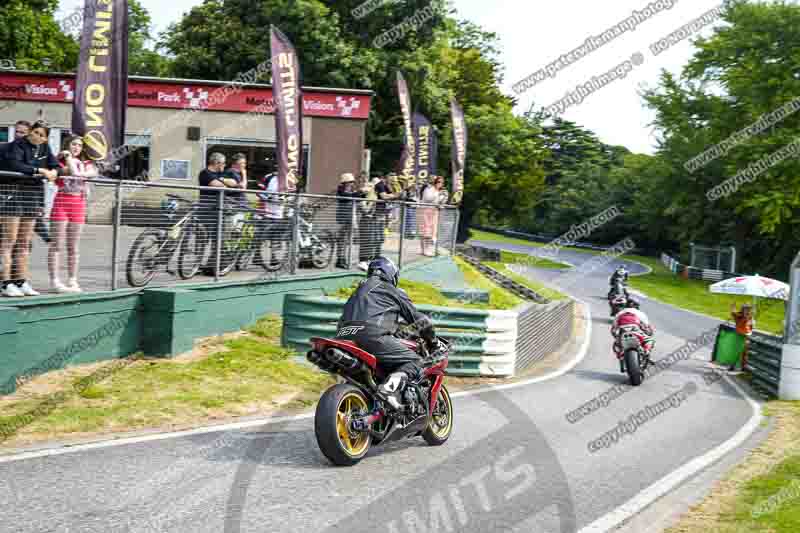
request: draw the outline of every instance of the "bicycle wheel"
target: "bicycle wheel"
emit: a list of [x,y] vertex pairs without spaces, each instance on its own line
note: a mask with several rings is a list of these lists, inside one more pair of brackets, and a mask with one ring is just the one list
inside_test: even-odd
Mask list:
[[320,269],[324,269],[328,267],[332,261],[335,248],[336,238],[332,231],[328,230],[325,230],[319,233],[319,241],[314,243],[311,250],[311,261],[314,267]]
[[206,229],[200,224],[192,224],[187,229],[182,240],[178,260],[178,272],[181,278],[185,280],[191,279],[197,275],[200,269],[205,262],[209,252],[210,244]]
[[265,239],[259,244],[258,249],[259,260],[263,268],[268,272],[276,272],[288,265],[290,254],[290,242],[283,240],[275,240],[271,241]]
[[159,265],[159,256],[166,244],[167,232],[163,230],[149,229],[143,232],[137,237],[132,246],[129,253],[126,266],[126,275],[128,283],[134,287],[142,287],[148,284],[153,278]]
[[257,233],[255,224],[249,223],[244,226],[240,240],[240,250],[235,265],[236,270],[239,271],[245,270],[249,268],[256,254],[256,239]]
[[[238,232],[233,231],[229,231],[224,234],[222,241],[222,247],[220,257],[220,267],[219,276],[223,277],[230,273],[235,267],[239,255],[240,247],[240,236]],[[216,258],[211,257],[211,261],[215,262]]]

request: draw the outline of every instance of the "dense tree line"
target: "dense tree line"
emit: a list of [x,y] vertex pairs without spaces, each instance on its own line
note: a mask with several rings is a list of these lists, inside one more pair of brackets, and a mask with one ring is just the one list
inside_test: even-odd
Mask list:
[[[150,16],[136,0],[130,0],[132,33],[130,46],[131,74],[229,80],[263,62],[269,54],[269,24],[276,24],[293,40],[301,57],[303,84],[369,89],[375,92],[367,139],[377,171],[393,170],[401,153],[402,127],[393,73],[401,69],[409,83],[414,107],[431,118],[440,133],[440,173],[449,174],[450,135],[449,98],[455,96],[464,108],[470,133],[462,221],[556,235],[614,205],[625,213],[592,233],[590,240],[609,244],[630,237],[643,248],[685,252],[689,242],[736,244],[741,259],[740,269],[785,277],[786,267],[798,247],[796,214],[800,200],[795,156],[769,168],[725,197],[710,201],[707,192],[755,162],[794,141],[800,121],[800,112],[790,115],[696,170],[686,170],[689,160],[799,95],[800,8],[792,3],[729,0],[723,23],[707,38],[696,41],[696,53],[678,77],[663,72],[656,88],[642,93],[642,104],[655,110],[658,145],[655,156],[630,153],[625,147],[605,145],[594,133],[570,121],[546,118],[541,111],[514,115],[515,99],[502,93],[503,70],[498,58],[498,36],[461,19],[447,0],[384,2],[365,16],[353,12],[364,0],[206,0],[158,37],[152,35]],[[0,57],[18,58],[17,67],[35,70],[74,70],[78,56],[75,37],[62,32],[54,15],[58,0],[8,0],[0,9]],[[374,47],[373,39],[430,5],[437,7],[437,15],[385,46]]]

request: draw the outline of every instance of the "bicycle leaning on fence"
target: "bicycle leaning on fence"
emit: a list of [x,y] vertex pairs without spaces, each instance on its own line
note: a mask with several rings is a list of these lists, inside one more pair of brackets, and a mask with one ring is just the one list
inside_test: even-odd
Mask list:
[[173,225],[168,229],[149,228],[144,231],[137,237],[132,245],[127,258],[126,273],[128,283],[134,287],[142,287],[151,282],[157,272],[161,268],[170,273],[169,266],[171,260],[177,253],[177,273],[185,281],[196,276],[207,257],[210,247],[209,234],[201,218],[201,205],[179,196],[167,194],[167,199],[162,204],[162,213],[171,221],[177,216],[181,205],[188,206],[187,212]]

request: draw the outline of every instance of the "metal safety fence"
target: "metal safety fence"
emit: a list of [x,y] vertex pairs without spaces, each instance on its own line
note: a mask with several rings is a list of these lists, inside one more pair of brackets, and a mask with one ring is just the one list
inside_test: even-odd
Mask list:
[[753,332],[749,340],[747,366],[751,373],[753,386],[764,393],[769,397],[778,397],[781,379],[782,351],[783,345],[780,337]]
[[[369,260],[379,255],[388,257],[401,267],[426,258],[453,253],[459,214],[453,206],[306,194],[268,193],[264,191],[105,179],[83,179],[69,187],[67,177],[49,185],[44,180],[0,171],[0,278],[4,289],[25,279],[29,288],[40,293],[61,293],[222,281],[260,281],[300,275],[364,268]],[[10,296],[20,296],[12,288]]]
[[702,269],[697,268],[687,265],[682,264],[667,254],[662,252],[661,257],[661,261],[664,266],[674,273],[686,279],[694,279],[708,281],[719,281],[733,277],[741,276],[741,274],[722,270]]

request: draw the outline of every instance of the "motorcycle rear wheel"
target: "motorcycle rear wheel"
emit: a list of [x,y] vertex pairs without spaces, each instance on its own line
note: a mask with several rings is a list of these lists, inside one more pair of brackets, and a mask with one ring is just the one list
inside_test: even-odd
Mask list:
[[369,411],[369,401],[361,390],[351,384],[337,384],[328,389],[319,400],[315,415],[315,433],[318,444],[323,454],[333,463],[338,466],[352,466],[358,463],[368,452],[373,438],[367,433],[354,432],[349,429],[350,419],[354,416],[363,414]]
[[629,349],[624,353],[625,365],[632,386],[640,386],[643,380],[643,375],[639,361],[639,353],[634,349]]
[[451,398],[446,387],[442,385],[428,425],[422,434],[423,439],[430,445],[437,446],[444,444],[449,438],[452,433],[453,425],[453,408]]

